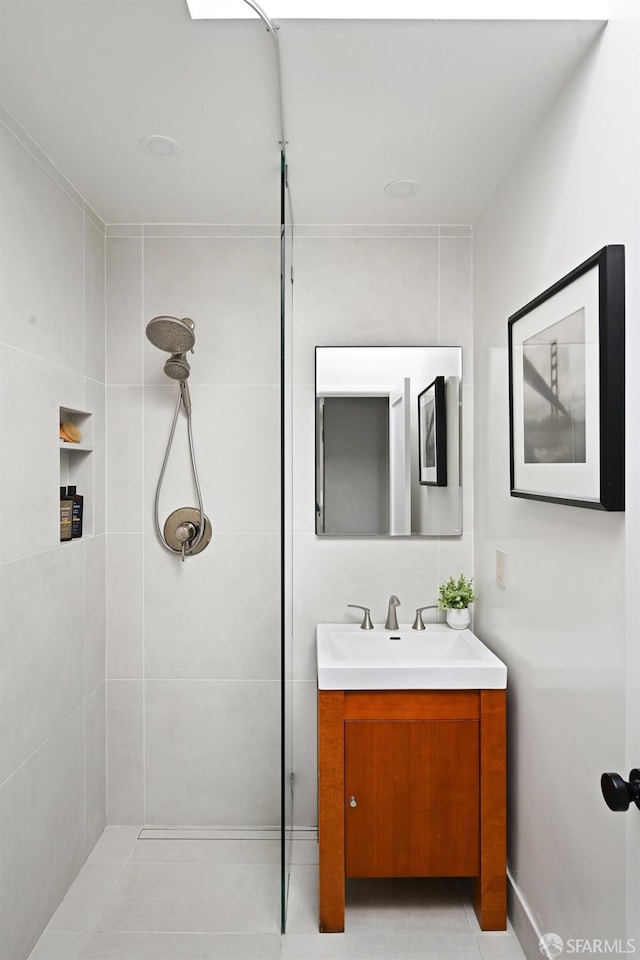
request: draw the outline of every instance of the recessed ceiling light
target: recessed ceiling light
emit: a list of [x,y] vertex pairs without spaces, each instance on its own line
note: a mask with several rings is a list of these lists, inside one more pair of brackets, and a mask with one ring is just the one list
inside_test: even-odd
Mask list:
[[180,144],[171,138],[161,135],[149,135],[140,140],[140,147],[146,153],[156,158],[165,159],[175,155],[181,151]]
[[390,182],[385,186],[384,191],[385,195],[392,199],[400,199],[409,197],[415,195],[420,189],[419,185],[415,180],[401,179]]

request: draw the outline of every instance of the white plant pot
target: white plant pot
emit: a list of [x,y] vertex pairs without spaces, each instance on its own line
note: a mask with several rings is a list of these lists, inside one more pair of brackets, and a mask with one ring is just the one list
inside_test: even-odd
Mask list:
[[446,621],[450,628],[460,630],[468,628],[470,623],[470,614],[468,608],[461,609],[448,609],[446,612]]

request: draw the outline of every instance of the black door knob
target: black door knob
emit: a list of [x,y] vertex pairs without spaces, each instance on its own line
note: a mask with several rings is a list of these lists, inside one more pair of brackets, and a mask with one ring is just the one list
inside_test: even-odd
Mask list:
[[611,772],[601,774],[601,788],[604,799],[608,807],[614,811],[626,811],[632,801],[640,808],[640,770],[635,768],[630,771],[629,782],[625,782],[619,774]]

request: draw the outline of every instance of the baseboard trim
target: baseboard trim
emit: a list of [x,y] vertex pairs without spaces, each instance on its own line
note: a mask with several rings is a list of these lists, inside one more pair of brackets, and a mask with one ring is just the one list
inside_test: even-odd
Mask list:
[[544,949],[541,950],[539,944],[543,935],[539,928],[528,904],[510,872],[507,870],[508,890],[508,911],[509,919],[527,960],[540,960],[540,956],[550,958]]

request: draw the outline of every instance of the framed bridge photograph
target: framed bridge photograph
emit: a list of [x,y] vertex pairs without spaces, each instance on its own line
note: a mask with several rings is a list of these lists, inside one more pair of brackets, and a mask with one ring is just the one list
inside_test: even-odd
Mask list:
[[624,246],[609,244],[508,318],[511,496],[611,511],[624,511],[624,348]]

